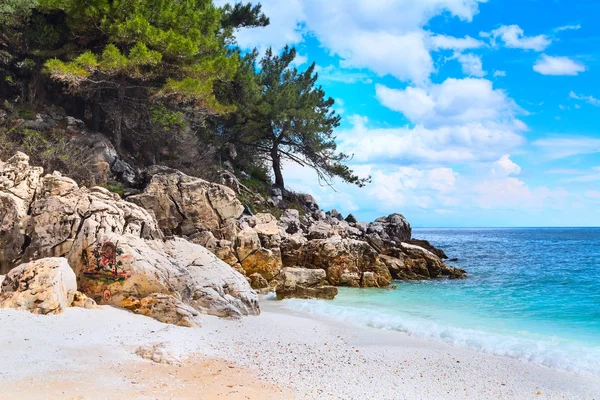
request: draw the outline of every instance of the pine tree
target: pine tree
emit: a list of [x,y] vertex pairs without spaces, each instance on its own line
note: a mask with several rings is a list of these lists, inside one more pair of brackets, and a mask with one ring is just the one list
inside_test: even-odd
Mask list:
[[[283,160],[289,160],[311,168],[317,172],[319,179],[330,185],[333,177],[338,177],[347,182],[363,186],[371,179],[357,177],[346,164],[350,157],[342,153],[337,153],[334,131],[340,124],[341,117],[333,110],[334,100],[327,97],[322,87],[317,86],[318,75],[315,71],[314,63],[303,72],[291,66],[297,54],[295,49],[286,47],[280,55],[275,55],[270,48],[260,62],[260,68],[254,78],[257,90],[253,92],[246,90],[246,98],[236,104],[238,110],[225,127],[230,131],[230,139],[251,147],[270,160],[275,180],[275,185],[281,188],[285,188],[282,166]],[[245,84],[246,89],[253,86]]]

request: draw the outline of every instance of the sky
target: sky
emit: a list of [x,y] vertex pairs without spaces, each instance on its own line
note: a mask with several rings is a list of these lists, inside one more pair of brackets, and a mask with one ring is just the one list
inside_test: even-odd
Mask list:
[[[336,102],[335,109],[344,118],[336,133],[339,151],[353,155],[351,166],[360,176],[372,176],[372,183],[361,189],[335,180],[334,189],[320,185],[314,173],[293,163],[285,164],[284,174],[288,188],[313,194],[322,209],[354,214],[358,219],[367,221],[395,212],[402,213],[416,227],[600,226],[600,0],[262,0],[263,11],[272,19],[268,28],[239,30],[236,35],[240,47],[281,50],[287,43],[298,49],[297,67],[302,70],[315,61],[321,86]],[[228,1],[216,0],[219,6]]]

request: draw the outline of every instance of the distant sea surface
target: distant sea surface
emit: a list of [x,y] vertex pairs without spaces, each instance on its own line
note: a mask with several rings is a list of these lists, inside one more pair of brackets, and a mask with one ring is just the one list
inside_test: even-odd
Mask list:
[[490,353],[517,358],[558,369],[600,375],[600,228],[539,228],[491,229],[414,229],[413,237],[428,240],[445,251],[450,258],[459,258],[458,262],[448,263],[468,270],[469,278],[463,281],[442,280],[418,282],[397,282],[397,290],[341,288],[337,299],[331,302],[307,300],[286,300],[284,307],[382,329],[395,330],[419,337],[437,340]]

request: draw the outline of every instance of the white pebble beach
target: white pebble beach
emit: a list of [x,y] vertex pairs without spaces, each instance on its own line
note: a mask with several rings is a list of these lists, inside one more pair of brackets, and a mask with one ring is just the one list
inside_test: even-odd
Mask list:
[[[12,310],[0,310],[0,399],[96,399],[117,398],[140,399],[255,399],[518,399],[599,399],[600,377],[555,370],[514,359],[482,353],[437,342],[414,338],[400,332],[381,330],[326,320],[306,314],[288,312],[275,301],[261,301],[263,311],[260,316],[235,320],[204,316],[199,318],[202,328],[187,328],[168,325],[123,310],[107,307],[90,310],[71,308],[61,315],[43,316]],[[139,347],[160,343],[168,359],[176,360],[173,365],[162,365],[141,358],[135,353]]]

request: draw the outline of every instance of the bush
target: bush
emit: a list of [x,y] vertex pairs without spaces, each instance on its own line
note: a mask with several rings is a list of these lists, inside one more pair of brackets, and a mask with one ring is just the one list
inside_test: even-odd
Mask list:
[[58,131],[53,131],[45,133],[27,129],[22,129],[17,126],[13,128],[0,127],[0,159],[4,161],[11,157],[18,151],[26,153],[30,158],[31,165],[40,166],[44,168],[45,173],[51,173],[56,170],[73,179],[80,185],[93,186],[97,184],[95,173],[96,166],[92,157],[83,149],[73,144],[69,137]]

